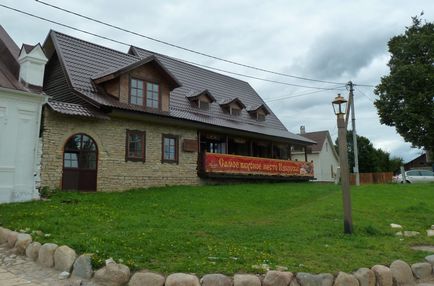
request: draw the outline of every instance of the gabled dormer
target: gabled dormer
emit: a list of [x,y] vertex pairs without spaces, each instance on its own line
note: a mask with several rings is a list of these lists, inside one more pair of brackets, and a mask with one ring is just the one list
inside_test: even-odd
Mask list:
[[19,79],[23,84],[27,86],[32,87],[42,88],[43,84],[45,65],[48,60],[39,42],[37,45],[31,45],[23,44],[20,51],[18,58],[18,62],[20,66],[19,75]]
[[264,104],[259,104],[261,105],[253,106],[248,106],[246,109],[246,110],[250,115],[250,116],[258,121],[265,121],[266,116],[270,114],[269,110],[268,110]]
[[120,102],[129,104],[149,111],[160,112],[169,112],[170,91],[182,85],[180,83],[171,72],[167,70],[161,62],[154,56],[150,56],[117,69],[111,69],[92,76],[92,80],[96,87],[103,90],[107,94],[117,98]]
[[192,106],[199,109],[204,110],[209,110],[210,106],[210,104],[216,101],[216,100],[212,94],[206,89],[199,91],[191,90],[187,93],[186,97],[189,101],[191,105]]
[[226,99],[221,101],[220,104],[220,105],[225,113],[235,116],[237,116],[241,115],[241,110],[245,108],[247,108],[246,107],[239,98],[235,98],[231,99]]

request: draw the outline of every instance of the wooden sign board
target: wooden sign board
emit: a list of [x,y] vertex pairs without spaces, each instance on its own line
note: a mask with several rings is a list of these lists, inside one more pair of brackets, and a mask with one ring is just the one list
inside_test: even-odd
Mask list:
[[198,143],[196,139],[184,139],[183,142],[182,146],[182,150],[186,152],[198,152]]

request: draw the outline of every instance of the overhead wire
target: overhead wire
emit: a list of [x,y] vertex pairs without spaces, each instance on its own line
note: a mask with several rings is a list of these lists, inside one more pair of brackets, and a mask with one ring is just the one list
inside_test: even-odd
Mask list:
[[[288,99],[304,96],[313,94],[321,92],[323,92],[326,90],[317,90],[315,91],[307,92],[299,94],[287,96],[277,98],[273,98],[263,99],[268,102],[270,102],[269,103],[278,101]],[[339,91],[344,89],[344,87],[339,87],[341,88],[336,88],[332,89],[335,90]]]
[[137,36],[172,47],[196,54],[216,60],[222,61],[231,64],[236,65],[255,70],[272,74],[291,78],[308,81],[339,85],[345,84],[346,83],[315,79],[301,76],[291,75],[286,73],[278,72],[234,61],[202,52],[188,48],[162,40],[137,32],[97,19],[93,17],[87,16],[77,12],[70,10],[39,0],[35,0],[36,2],[47,6],[82,18],[91,21],[131,34]]
[[[91,32],[69,25],[62,23],[40,16],[15,8],[2,4],[0,4],[0,8],[1,7],[29,16],[48,22],[64,27],[86,34],[96,37],[119,44],[124,45],[130,47],[131,44]],[[240,76],[253,79],[258,80],[284,85],[296,87],[307,88],[321,90],[335,90],[341,86],[339,86],[328,88],[302,85],[273,80],[235,72],[230,71],[209,66],[190,61],[172,57],[173,58],[184,62],[190,64],[198,66],[204,67],[226,73]]]
[[359,93],[366,97],[367,99],[373,103],[374,103],[374,100],[369,96],[359,89],[356,89]]

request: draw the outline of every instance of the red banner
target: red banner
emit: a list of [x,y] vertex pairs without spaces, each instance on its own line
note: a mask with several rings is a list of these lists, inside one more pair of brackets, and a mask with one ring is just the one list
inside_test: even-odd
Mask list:
[[255,175],[295,176],[313,177],[313,163],[311,162],[292,161],[253,157],[233,155],[212,153],[205,153],[204,162],[204,166],[205,172],[210,173],[244,174]]

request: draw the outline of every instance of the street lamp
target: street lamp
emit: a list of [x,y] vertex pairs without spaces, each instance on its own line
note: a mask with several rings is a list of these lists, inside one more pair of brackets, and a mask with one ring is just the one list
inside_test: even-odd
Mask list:
[[353,230],[352,223],[351,199],[350,192],[349,175],[347,141],[346,133],[347,133],[345,121],[344,116],[347,110],[347,100],[339,94],[332,103],[333,108],[335,113],[337,117],[338,135],[338,142],[340,162],[341,181],[342,193],[343,197],[344,219],[344,233],[351,234]]

